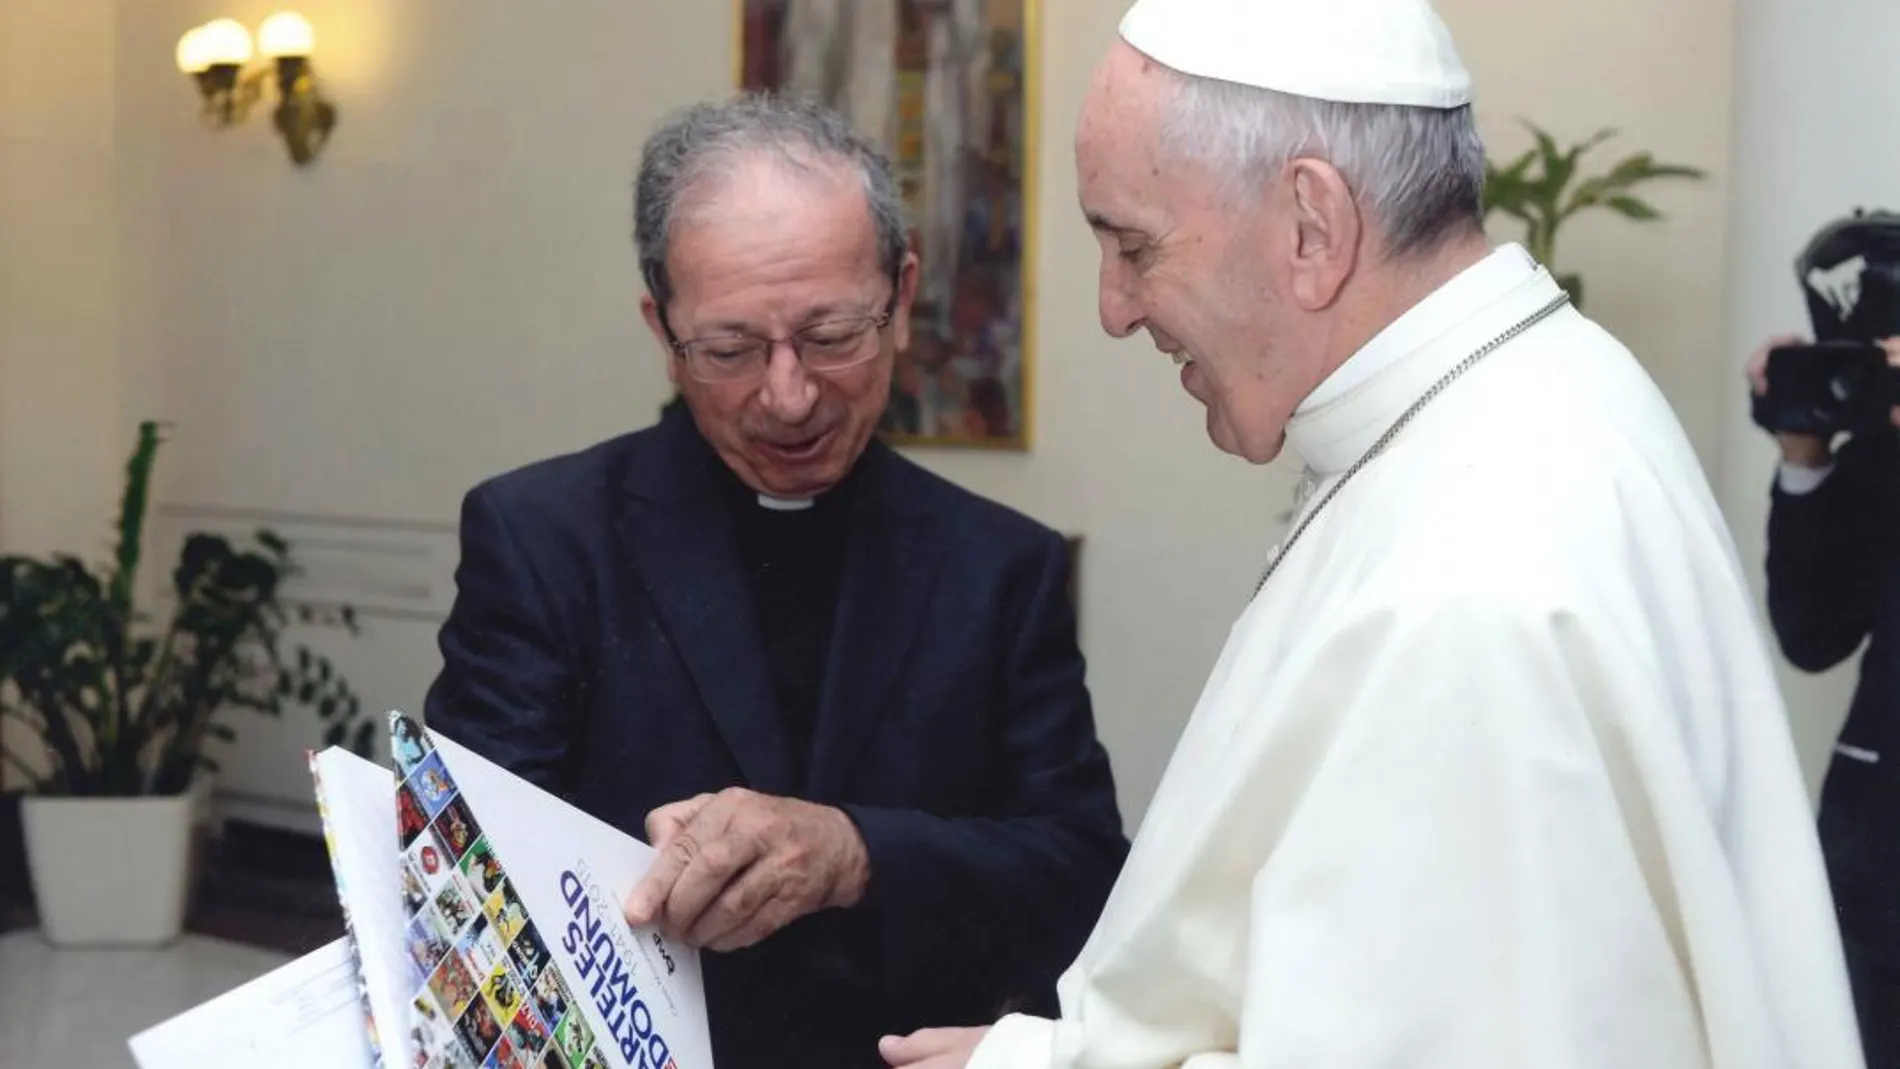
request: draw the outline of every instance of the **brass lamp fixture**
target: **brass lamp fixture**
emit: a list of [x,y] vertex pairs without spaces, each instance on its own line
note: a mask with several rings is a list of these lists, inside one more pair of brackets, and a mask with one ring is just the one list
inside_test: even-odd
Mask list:
[[224,17],[186,31],[177,44],[176,61],[181,71],[195,78],[203,103],[202,119],[211,127],[221,129],[241,124],[263,95],[263,85],[274,70],[279,102],[273,113],[274,125],[284,140],[295,165],[308,165],[322,149],[336,123],[336,108],[318,92],[310,59],[314,46],[314,32],[307,18],[286,10],[272,15],[259,26],[255,50],[271,61],[272,66],[246,71],[254,52],[252,36],[241,23]]

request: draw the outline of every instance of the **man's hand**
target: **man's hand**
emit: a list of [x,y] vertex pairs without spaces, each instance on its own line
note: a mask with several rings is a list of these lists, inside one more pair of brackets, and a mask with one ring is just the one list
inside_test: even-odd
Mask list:
[[[1812,469],[1825,467],[1831,459],[1831,444],[1822,437],[1804,434],[1777,432],[1775,436],[1785,462],[1793,466]],[[1770,352],[1777,347],[1809,344],[1808,338],[1795,334],[1785,334],[1772,337],[1760,345],[1751,355],[1746,366],[1747,377],[1756,396],[1765,396],[1767,392],[1766,366]]]
[[886,1037],[880,1043],[879,1049],[887,1064],[895,1069],[963,1069],[989,1031],[987,1027],[974,1028],[950,1028],[922,1030],[905,1037]]
[[[1811,434],[1777,433],[1776,438],[1786,462],[1796,467],[1823,468],[1831,461],[1831,445],[1826,439]],[[1808,339],[1799,335],[1787,334],[1770,338],[1753,352],[1747,364],[1747,377],[1756,396],[1766,395],[1767,390],[1766,365],[1770,351],[1776,347],[1809,344]],[[1900,368],[1900,336],[1883,339],[1879,344],[1888,354],[1890,364]],[[1889,414],[1893,424],[1900,429],[1900,406]]]
[[626,903],[626,918],[635,928],[656,924],[669,936],[696,947],[728,952],[757,943],[800,917],[827,908],[854,906],[861,900],[870,875],[867,849],[853,822],[840,810],[793,799],[771,797],[738,788],[662,806],[647,817],[647,833],[660,857]]

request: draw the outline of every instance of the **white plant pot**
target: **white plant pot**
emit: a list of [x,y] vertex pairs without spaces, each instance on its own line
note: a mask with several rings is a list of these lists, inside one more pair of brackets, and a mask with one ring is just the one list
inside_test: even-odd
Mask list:
[[193,834],[205,801],[202,780],[183,794],[163,797],[109,798],[26,797],[21,807],[27,857],[43,933],[52,944],[69,947],[150,947],[172,942],[183,929],[193,866]]

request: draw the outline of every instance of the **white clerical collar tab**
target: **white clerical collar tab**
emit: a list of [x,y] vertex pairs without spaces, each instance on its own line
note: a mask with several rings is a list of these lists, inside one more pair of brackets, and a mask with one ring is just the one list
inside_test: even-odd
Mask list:
[[778,498],[763,494],[759,494],[757,498],[759,505],[767,510],[785,512],[801,511],[812,507],[815,503],[814,499],[796,499]]

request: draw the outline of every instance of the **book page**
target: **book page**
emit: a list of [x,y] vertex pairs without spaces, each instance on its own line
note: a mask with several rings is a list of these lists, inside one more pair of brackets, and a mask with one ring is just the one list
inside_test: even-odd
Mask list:
[[405,1034],[410,993],[404,901],[411,889],[404,883],[402,857],[397,851],[398,825],[395,803],[398,788],[391,770],[334,746],[315,755],[311,762],[334,873],[360,968],[361,991],[370,1017],[380,1065],[392,1069],[415,1066],[414,1045]]
[[128,1045],[139,1069],[248,1069],[265,1065],[275,1069],[370,1069],[375,1060],[364,1024],[355,960],[348,939],[342,939],[132,1037]]

